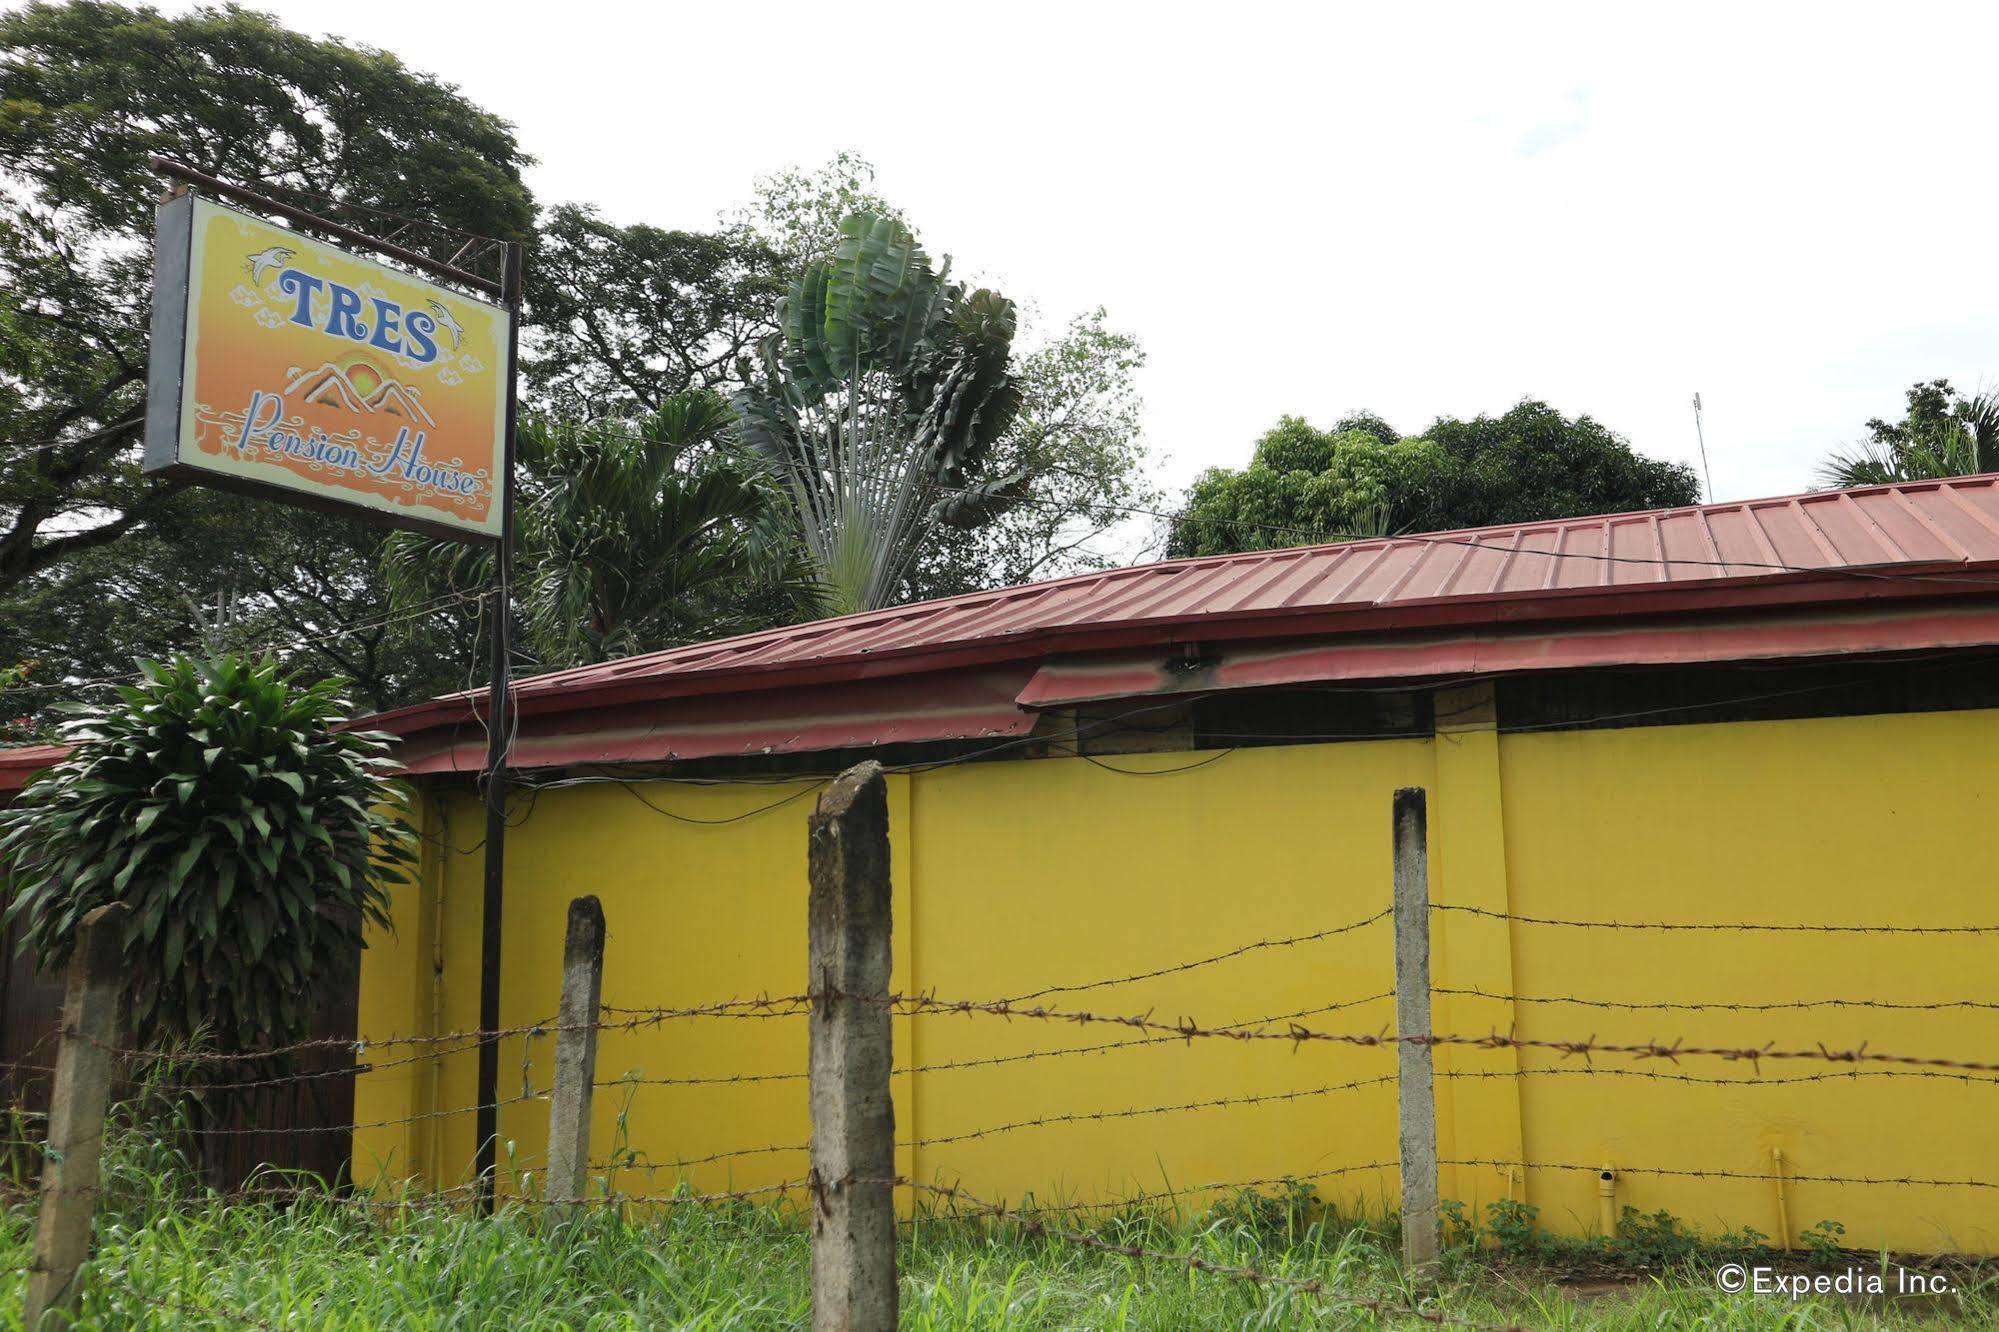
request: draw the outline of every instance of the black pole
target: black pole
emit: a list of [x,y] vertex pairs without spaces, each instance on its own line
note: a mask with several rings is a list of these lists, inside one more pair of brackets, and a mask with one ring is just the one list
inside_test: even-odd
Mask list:
[[485,771],[485,828],[479,1016],[481,1035],[478,1053],[476,1112],[478,1209],[481,1215],[492,1214],[497,1163],[498,1038],[493,1034],[500,1026],[502,920],[504,899],[504,850],[507,752],[509,745],[508,691],[510,659],[510,597],[514,527],[512,474],[517,412],[517,368],[523,256],[520,242],[507,242],[501,300],[509,312],[508,377],[504,434],[507,457],[496,478],[500,486],[501,532],[494,563],[490,680],[485,719],[489,740]]

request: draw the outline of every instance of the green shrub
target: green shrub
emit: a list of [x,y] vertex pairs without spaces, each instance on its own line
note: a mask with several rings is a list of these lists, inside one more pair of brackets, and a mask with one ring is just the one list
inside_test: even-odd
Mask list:
[[337,679],[300,687],[270,663],[226,658],[141,664],[142,681],[106,708],[73,707],[62,736],[73,752],[34,780],[0,819],[0,867],[12,892],[5,919],[25,922],[24,943],[48,970],[67,965],[80,919],[97,906],[120,901],[129,908],[124,940],[132,1035],[147,1047],[201,1035],[222,1051],[242,1051],[289,1043],[303,1035],[322,991],[354,981],[365,924],[387,925],[387,886],[406,881],[415,838],[401,816],[402,794],[388,778],[387,736],[335,729],[346,711]]

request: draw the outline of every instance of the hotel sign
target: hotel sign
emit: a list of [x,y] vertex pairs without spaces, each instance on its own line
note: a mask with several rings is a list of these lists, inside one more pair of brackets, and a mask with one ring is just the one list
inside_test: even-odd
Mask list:
[[388,523],[457,539],[498,539],[501,534],[509,344],[508,311],[193,194],[184,194],[159,208],[144,471],[309,504],[354,510]]

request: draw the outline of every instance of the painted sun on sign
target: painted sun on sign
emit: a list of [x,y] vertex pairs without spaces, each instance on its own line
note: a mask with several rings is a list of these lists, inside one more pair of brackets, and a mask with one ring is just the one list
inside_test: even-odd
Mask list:
[[401,526],[461,537],[497,537],[500,527],[509,344],[507,311],[201,198],[186,194],[161,207],[146,439],[146,468],[216,485],[354,507]]

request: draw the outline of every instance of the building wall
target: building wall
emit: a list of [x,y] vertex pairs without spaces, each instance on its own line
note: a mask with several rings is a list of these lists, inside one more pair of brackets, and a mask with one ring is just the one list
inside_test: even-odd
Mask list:
[[[1321,1030],[1381,1032],[1393,1023],[1388,922],[1143,980],[1087,986],[1268,940],[1326,931],[1383,912],[1390,898],[1390,793],[1408,784],[1430,789],[1433,901],[1524,915],[1638,921],[1985,923],[1999,916],[1988,870],[1998,711],[1500,735],[1479,690],[1439,701],[1437,738],[978,763],[891,777],[897,988],[979,1000],[1032,994],[1051,1007],[1231,1024],[1282,1015]],[[1791,1231],[1836,1218],[1858,1246],[1999,1252],[1991,1190],[1819,1184],[1795,1176],[1999,1178],[1999,1088],[1990,1077],[1885,1077],[1828,1064],[1642,1063],[1599,1056],[1594,1077],[1555,1054],[1439,1049],[1440,1150],[1446,1165],[1443,1192],[1473,1206],[1524,1197],[1550,1226],[1577,1233],[1597,1225],[1597,1167],[1618,1170],[1616,1202],[1704,1225],[1778,1232],[1777,1183],[1650,1171],[1770,1174],[1780,1148]],[[1147,1038],[1115,1027],[957,1016],[896,1019],[899,1168],[986,1197],[1101,1198],[1296,1175],[1343,1203],[1385,1211],[1395,1195],[1393,1049]],[[519,802],[509,839],[502,1023],[530,1027],[555,1013],[566,902],[594,892],[608,920],[604,1002],[642,1010],[804,990],[805,825],[814,785],[649,785],[568,786]],[[1907,1004],[1993,999],[1999,938],[1580,930],[1445,911],[1433,916],[1437,1030],[1741,1045],[1850,1046],[1990,1058],[1999,1048],[1999,1010],[1830,1008],[1768,1012],[1612,1008],[1548,1000],[1651,1004],[1869,997]],[[620,1189],[758,1187],[806,1172],[803,1018],[673,1019],[602,1037],[598,1090],[593,1151]],[[470,796],[427,801],[425,878],[397,902],[397,933],[368,952],[359,1021],[363,1033],[447,1033],[476,1027],[482,821]],[[474,1055],[384,1045],[357,1098],[359,1123],[454,1111],[356,1134],[357,1177],[461,1186],[473,1155]],[[544,1147],[552,1037],[527,1035],[502,1044],[501,1156],[511,1185],[533,1189]],[[950,1068],[1035,1051],[1051,1057]],[[1194,1106],[1127,1118],[1120,1110]]]

